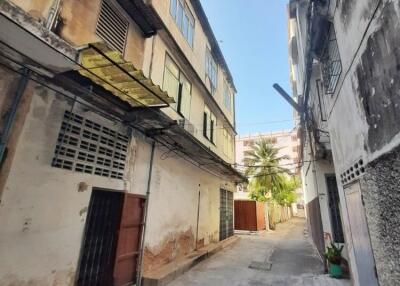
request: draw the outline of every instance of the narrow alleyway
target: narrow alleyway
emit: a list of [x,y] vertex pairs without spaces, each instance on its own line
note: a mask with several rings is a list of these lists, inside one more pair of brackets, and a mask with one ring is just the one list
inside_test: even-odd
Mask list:
[[[323,265],[315,250],[304,235],[305,219],[294,218],[289,222],[278,225],[277,230],[273,232],[267,232],[260,234],[244,235],[240,235],[241,239],[233,246],[218,253],[207,260],[202,262],[185,274],[169,284],[169,286],[204,286],[208,285],[227,286],[245,286],[249,285],[270,286],[292,286],[299,285],[310,286],[351,285],[347,280],[336,280],[323,273]],[[258,268],[258,269],[252,269],[248,267],[252,264],[253,268]],[[258,266],[264,266],[264,269],[259,269]]]

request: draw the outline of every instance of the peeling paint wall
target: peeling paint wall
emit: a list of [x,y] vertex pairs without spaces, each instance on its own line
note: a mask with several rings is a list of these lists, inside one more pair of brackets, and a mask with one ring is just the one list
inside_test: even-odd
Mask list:
[[[363,160],[367,165],[364,175],[360,175],[361,184],[369,230],[380,285],[397,285],[400,273],[398,259],[399,246],[398,237],[399,227],[398,220],[399,206],[398,190],[399,180],[397,164],[400,141],[400,95],[399,91],[400,57],[400,39],[399,35],[400,23],[400,1],[385,0],[379,1],[368,0],[364,1],[344,0],[331,2],[336,4],[330,16],[334,24],[342,65],[342,73],[333,95],[325,97],[328,110],[328,128],[335,169],[337,175],[342,214],[347,212],[345,186],[340,181],[338,176],[353,166],[358,160]],[[351,240],[351,229],[347,215],[342,217],[346,241],[349,251],[350,265],[352,269],[354,283],[358,286],[357,268],[353,246]]]
[[[14,158],[10,163],[9,173],[5,178],[2,170],[0,178],[4,181],[4,189],[0,209],[0,252],[2,256],[0,263],[0,285],[73,285],[75,273],[78,262],[90,195],[93,187],[130,192],[137,194],[145,194],[147,184],[151,145],[136,133],[131,143],[127,167],[124,176],[124,180],[120,180],[85,174],[51,167],[51,163],[64,111],[71,109],[71,102],[46,88],[30,82],[32,101],[26,110],[26,118],[13,133],[22,132],[18,140],[14,141],[16,150]],[[205,244],[218,241],[219,219],[219,189],[223,186],[232,191],[235,187],[228,182],[202,171],[179,157],[165,157],[166,150],[157,148],[155,153],[146,238],[146,257],[147,269],[153,268],[180,257],[194,249],[199,187],[201,192],[199,230],[199,241]],[[119,126],[77,104],[73,111],[84,113],[93,120],[114,128]]]
[[[62,39],[76,47],[85,45],[93,42],[102,41],[102,39],[96,35],[96,28],[101,2],[100,0],[63,0],[60,7],[61,11],[60,15],[61,23],[57,31]],[[144,56],[144,45],[145,41],[140,30],[135,23],[129,16],[116,2],[111,0],[113,4],[128,21],[129,25],[124,56],[126,60],[132,62],[137,69],[142,69]],[[49,10],[54,1],[48,0],[32,0],[26,1],[22,0],[9,0],[13,3],[28,13],[39,22],[44,23],[48,16]]]

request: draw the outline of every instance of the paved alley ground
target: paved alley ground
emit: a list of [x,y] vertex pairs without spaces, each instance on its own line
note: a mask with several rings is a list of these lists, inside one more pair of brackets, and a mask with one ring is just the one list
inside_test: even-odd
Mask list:
[[[304,234],[305,219],[294,218],[289,223],[279,224],[276,231],[266,232],[255,234],[240,235],[241,239],[231,247],[225,249],[199,264],[186,273],[169,284],[169,286],[248,286],[295,286],[299,285],[310,286],[350,286],[349,280],[336,280],[323,273],[323,264],[315,250]],[[250,264],[257,268],[264,265],[264,269],[249,269]],[[267,271],[269,264],[271,264],[271,268]]]

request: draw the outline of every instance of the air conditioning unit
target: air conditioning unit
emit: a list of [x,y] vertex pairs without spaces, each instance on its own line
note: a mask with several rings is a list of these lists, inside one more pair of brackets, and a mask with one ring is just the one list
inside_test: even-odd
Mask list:
[[185,119],[181,119],[179,120],[178,121],[178,125],[182,128],[184,129],[191,134],[195,136],[197,134],[197,130],[193,124],[188,121],[190,120]]

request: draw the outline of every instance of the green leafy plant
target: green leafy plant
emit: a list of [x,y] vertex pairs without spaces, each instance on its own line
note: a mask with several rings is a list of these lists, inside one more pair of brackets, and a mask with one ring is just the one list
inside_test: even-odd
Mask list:
[[328,246],[326,251],[325,254],[326,259],[332,264],[340,265],[342,257],[342,255],[341,254],[344,246],[343,245],[339,247],[337,246],[332,242],[330,247]]
[[246,176],[250,177],[248,187],[250,191],[249,198],[259,201],[264,202],[270,199],[273,193],[275,193],[283,188],[285,178],[284,173],[291,173],[288,169],[279,166],[280,161],[287,158],[286,156],[278,156],[279,149],[274,147],[272,141],[269,139],[262,138],[251,147],[251,150],[245,152],[245,156],[244,163],[248,166],[245,171]]

